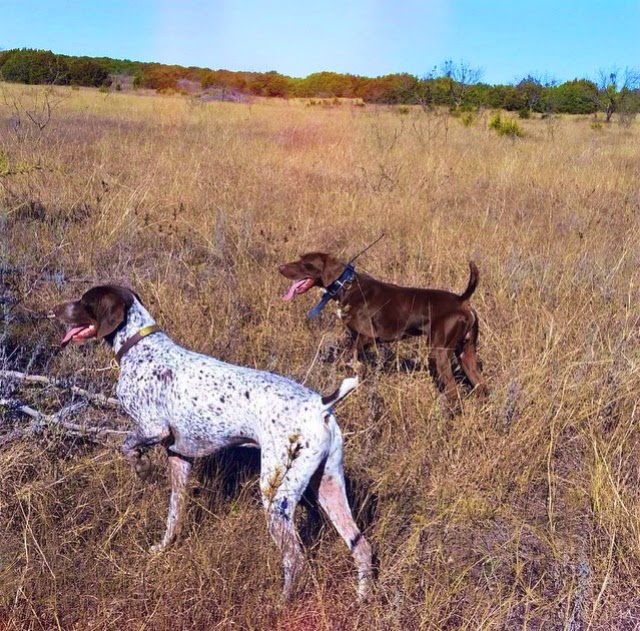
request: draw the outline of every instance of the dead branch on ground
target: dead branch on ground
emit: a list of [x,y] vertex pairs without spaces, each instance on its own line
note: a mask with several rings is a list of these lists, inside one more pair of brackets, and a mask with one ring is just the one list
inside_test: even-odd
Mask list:
[[117,398],[108,397],[102,394],[95,394],[76,386],[66,384],[63,380],[39,375],[31,375],[17,371],[7,370],[0,370],[0,379],[5,378],[15,379],[21,381],[46,385],[50,385],[58,389],[67,390],[92,402],[103,406],[117,408],[121,407]]
[[87,402],[77,402],[64,407],[54,414],[46,414],[24,404],[16,399],[0,398],[0,406],[26,415],[34,419],[28,427],[14,429],[8,433],[0,437],[0,448],[14,441],[29,435],[40,434],[48,423],[64,430],[66,434],[87,438],[93,442],[101,443],[98,438],[110,435],[127,435],[127,431],[81,425],[64,420],[68,416],[86,407]]

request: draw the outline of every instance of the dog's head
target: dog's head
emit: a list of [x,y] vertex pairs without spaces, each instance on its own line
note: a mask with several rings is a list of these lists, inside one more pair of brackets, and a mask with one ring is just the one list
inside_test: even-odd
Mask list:
[[138,297],[133,291],[123,287],[107,285],[94,287],[83,294],[79,300],[66,302],[55,306],[50,313],[50,317],[60,321],[68,328],[60,344],[64,346],[70,342],[80,343],[90,339],[102,339],[111,335],[125,322],[128,310]]
[[278,269],[281,274],[293,282],[284,296],[283,300],[291,300],[295,295],[303,293],[314,287],[326,288],[341,275],[345,268],[345,264],[329,254],[314,252],[301,255],[298,260],[280,265]]

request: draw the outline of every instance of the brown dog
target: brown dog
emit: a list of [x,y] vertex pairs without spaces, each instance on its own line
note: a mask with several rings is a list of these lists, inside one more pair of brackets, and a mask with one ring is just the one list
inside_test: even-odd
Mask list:
[[[442,290],[405,287],[379,281],[364,273],[359,273],[329,254],[316,252],[302,255],[299,260],[280,265],[279,272],[285,277],[294,281],[283,299],[288,300],[317,286],[325,290],[323,302],[332,299],[339,303],[341,319],[351,333],[349,350],[357,361],[358,353],[374,342],[389,342],[416,336],[426,336],[429,347],[429,362],[441,387],[452,404],[457,404],[457,390],[452,370],[452,362],[454,354],[470,383],[481,395],[488,392],[479,371],[476,349],[479,329],[477,313],[470,306],[469,301],[478,284],[479,273],[475,263],[469,262],[470,276],[467,288],[461,295]],[[315,315],[322,303],[309,316]]]

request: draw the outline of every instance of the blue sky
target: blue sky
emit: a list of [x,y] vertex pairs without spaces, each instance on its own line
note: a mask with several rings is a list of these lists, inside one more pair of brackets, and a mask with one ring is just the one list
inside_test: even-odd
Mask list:
[[563,80],[595,75],[598,69],[613,66],[640,67],[640,0],[531,0],[473,0],[314,0],[111,0],[0,0],[0,48],[37,47],[65,54],[103,56],[235,70],[275,71],[298,77],[325,70],[375,76],[395,72],[408,72],[422,76],[446,59],[462,60],[483,68],[485,82],[511,82],[530,72]]

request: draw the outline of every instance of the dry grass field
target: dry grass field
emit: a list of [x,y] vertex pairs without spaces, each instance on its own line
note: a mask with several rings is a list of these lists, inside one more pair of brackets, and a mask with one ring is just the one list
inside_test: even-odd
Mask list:
[[[119,455],[117,438],[94,441],[49,427],[0,445],[0,629],[385,629],[635,629],[640,623],[640,193],[640,127],[593,129],[587,117],[519,121],[526,135],[515,142],[487,128],[487,112],[467,127],[445,113],[345,104],[307,107],[303,102],[259,101],[252,104],[195,103],[181,97],[59,90],[50,121],[42,131],[25,114],[42,104],[42,89],[3,85],[0,103],[0,272],[3,281],[2,368],[60,377],[89,390],[111,395],[117,375],[108,350],[96,344],[60,349],[61,327],[39,316],[53,304],[108,280],[135,288],[164,329],[179,343],[228,361],[281,373],[323,391],[331,390],[348,370],[326,360],[326,348],[344,334],[332,307],[311,322],[304,315],[319,296],[311,292],[287,304],[280,299],[288,284],[275,267],[307,250],[326,250],[348,257],[384,232],[387,236],[358,261],[358,268],[399,284],[465,289],[470,258],[480,268],[480,285],[472,301],[481,318],[480,353],[491,394],[487,400],[467,396],[460,415],[449,419],[428,372],[402,368],[424,351],[418,342],[399,344],[394,366],[369,372],[365,383],[336,410],[345,435],[345,467],[354,514],[375,549],[378,572],[375,596],[363,605],[355,597],[356,573],[345,545],[312,502],[299,513],[308,564],[299,597],[285,607],[280,603],[281,560],[267,533],[257,485],[258,458],[253,450],[234,450],[201,462],[192,487],[186,529],[179,543],[158,558],[147,551],[163,532],[169,492],[160,449],[152,454],[157,473],[154,484],[140,482]],[[67,392],[3,380],[0,393],[52,414],[70,400]],[[92,405],[70,420],[126,429],[126,417]],[[30,424],[28,417],[1,407],[0,437]]]

